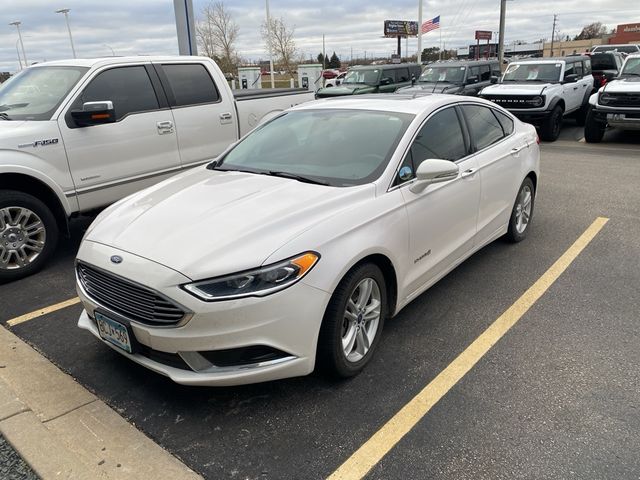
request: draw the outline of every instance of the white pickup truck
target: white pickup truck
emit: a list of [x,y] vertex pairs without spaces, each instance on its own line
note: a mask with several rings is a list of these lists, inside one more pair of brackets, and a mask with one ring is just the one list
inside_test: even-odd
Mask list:
[[68,233],[67,222],[70,217],[102,207],[185,169],[210,161],[262,121],[289,107],[314,99],[314,93],[300,89],[288,89],[236,92],[235,98],[217,64],[207,57],[112,57],[99,59],[46,62],[27,68],[0,86],[0,282],[16,279],[37,271],[54,251],[60,233]]

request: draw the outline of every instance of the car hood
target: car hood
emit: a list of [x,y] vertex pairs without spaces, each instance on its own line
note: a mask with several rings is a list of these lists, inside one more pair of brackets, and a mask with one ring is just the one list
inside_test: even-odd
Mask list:
[[622,78],[618,78],[607,83],[604,90],[609,93],[640,93],[640,77],[624,77]]
[[461,90],[462,86],[458,84],[447,83],[437,82],[419,82],[414,85],[397,90],[397,92],[406,93],[414,92],[418,92],[425,93],[423,92],[440,93],[453,93],[457,92]]
[[355,94],[359,90],[363,90],[363,92],[369,92],[373,91],[376,87],[370,85],[364,84],[350,84],[346,85],[342,83],[338,86],[323,89],[317,92],[317,95],[319,98],[332,96],[338,96],[351,95]]
[[342,188],[310,184],[277,177],[237,172],[223,172],[197,168],[142,191],[114,205],[101,214],[90,227],[85,240],[108,245],[167,266],[194,280],[232,273],[260,266],[275,251],[306,230],[341,211],[376,196],[374,184]]
[[519,83],[513,82],[515,83],[504,83],[485,87],[482,91],[482,96],[493,95],[540,95],[548,88],[556,84],[549,83],[525,82]]

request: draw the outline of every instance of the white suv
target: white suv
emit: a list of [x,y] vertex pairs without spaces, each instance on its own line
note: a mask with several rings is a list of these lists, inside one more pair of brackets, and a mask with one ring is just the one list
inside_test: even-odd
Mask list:
[[585,126],[585,140],[590,143],[599,143],[602,139],[607,126],[615,128],[630,130],[640,130],[640,53],[627,56],[619,75],[614,80],[607,83],[588,100],[591,106],[588,113]]
[[593,79],[590,60],[588,56],[572,56],[558,59],[530,59],[510,63],[499,84],[486,87],[481,91],[480,96],[505,108],[523,121],[536,125],[539,129],[541,139],[548,141],[555,141],[560,133],[563,117],[573,115],[579,125],[584,125],[588,108],[588,101],[593,89]]

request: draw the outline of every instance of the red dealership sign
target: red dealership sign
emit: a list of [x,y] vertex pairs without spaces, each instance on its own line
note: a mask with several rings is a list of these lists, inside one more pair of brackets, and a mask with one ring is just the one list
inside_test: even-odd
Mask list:
[[492,31],[475,31],[475,39],[478,40],[491,40],[492,36]]

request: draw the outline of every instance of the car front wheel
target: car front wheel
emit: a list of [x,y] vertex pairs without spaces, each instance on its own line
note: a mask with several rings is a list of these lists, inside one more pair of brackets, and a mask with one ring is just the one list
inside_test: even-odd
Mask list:
[[317,362],[319,367],[336,376],[343,377],[350,377],[359,373],[370,360],[379,341],[388,309],[385,279],[379,268],[370,262],[355,267],[341,281],[332,296],[324,316],[318,342]]
[[519,242],[525,239],[529,229],[533,214],[535,198],[535,191],[533,183],[528,176],[523,182],[519,190],[512,210],[507,233],[506,238],[513,242]]
[[35,273],[44,265],[55,249],[58,238],[58,228],[54,216],[44,203],[31,195],[16,191],[0,191],[0,283],[15,280]]

